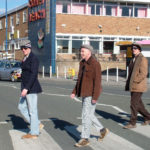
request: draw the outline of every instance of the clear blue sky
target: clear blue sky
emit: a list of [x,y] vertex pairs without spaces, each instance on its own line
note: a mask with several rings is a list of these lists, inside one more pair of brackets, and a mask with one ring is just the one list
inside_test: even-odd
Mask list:
[[[7,9],[10,10],[19,6],[24,5],[22,4],[28,3],[28,0],[7,0]],[[0,0],[0,14],[4,13],[5,11],[6,6],[5,3],[6,5],[6,0]]]

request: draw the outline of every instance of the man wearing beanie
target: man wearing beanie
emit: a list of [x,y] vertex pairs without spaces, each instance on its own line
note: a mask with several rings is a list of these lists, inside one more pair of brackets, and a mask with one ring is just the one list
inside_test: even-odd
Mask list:
[[103,127],[103,126],[99,121],[94,114],[95,112],[96,105],[98,98],[100,95],[102,90],[101,83],[101,67],[98,61],[92,56],[93,48],[92,46],[86,44],[81,46],[80,51],[81,56],[82,60],[80,61],[80,65],[79,69],[78,78],[75,88],[74,88],[72,93],[71,96],[72,99],[76,97],[74,96],[82,97],[82,128],[81,139],[74,145],[77,147],[81,147],[89,145],[89,141],[91,125],[93,124],[96,128],[100,135],[101,136],[97,139],[100,141],[103,140],[103,139],[109,131],[108,129]]
[[39,64],[38,60],[31,50],[31,42],[28,40],[24,40],[20,45],[22,51],[24,55],[24,58],[21,65],[22,70],[22,74],[21,76],[22,80],[21,85],[21,94],[20,101],[18,107],[18,108],[26,120],[30,125],[30,132],[23,136],[22,135],[22,139],[35,139],[38,137],[39,133],[39,128],[43,128],[44,127],[43,123],[42,125],[38,119],[38,115],[37,102],[38,98],[37,94],[42,92],[42,90],[38,80],[38,68]]
[[141,98],[143,93],[147,91],[147,82],[148,66],[148,62],[146,58],[142,55],[141,50],[142,52],[141,46],[137,43],[133,43],[132,46],[132,52],[134,56],[134,57],[131,61],[129,65],[129,74],[128,78],[126,82],[125,90],[128,91],[130,91],[131,95],[131,100],[130,104],[131,114],[130,122],[126,125],[124,127],[125,129],[134,128],[136,127],[137,114],[139,113],[143,116],[145,121],[141,124],[144,125],[148,125],[150,122],[150,114],[145,108]]

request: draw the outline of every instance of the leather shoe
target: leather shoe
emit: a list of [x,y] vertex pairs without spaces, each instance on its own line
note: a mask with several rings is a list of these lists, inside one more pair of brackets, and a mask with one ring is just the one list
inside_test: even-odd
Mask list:
[[36,135],[27,134],[23,136],[22,135],[22,139],[37,139],[38,136]]
[[136,125],[128,124],[123,127],[125,129],[136,128]]
[[148,120],[144,121],[141,125],[143,126],[148,125],[150,124],[150,120]]

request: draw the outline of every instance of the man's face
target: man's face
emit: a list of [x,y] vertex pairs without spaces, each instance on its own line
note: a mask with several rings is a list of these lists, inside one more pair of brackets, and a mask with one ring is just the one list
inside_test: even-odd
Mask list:
[[91,51],[85,48],[81,48],[81,52],[80,52],[82,59],[83,59],[87,60],[91,55]]
[[136,57],[140,52],[140,51],[138,47],[134,46],[132,48],[132,52]]
[[25,56],[30,55],[28,54],[32,51],[30,50],[32,49],[28,48],[23,47],[22,50],[22,51],[24,55]]

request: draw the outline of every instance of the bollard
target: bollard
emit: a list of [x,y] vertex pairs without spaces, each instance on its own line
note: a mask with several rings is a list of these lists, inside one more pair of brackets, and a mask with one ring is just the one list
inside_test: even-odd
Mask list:
[[58,66],[57,67],[57,79],[59,77],[59,73]]
[[116,72],[116,82],[118,82],[118,78],[119,74],[118,70],[118,66],[117,65]]
[[64,76],[66,80],[67,76],[66,70],[67,70],[65,65],[64,72]]
[[45,71],[45,67],[43,65],[43,67],[42,71],[43,69],[42,74],[43,79],[45,77],[44,73]]
[[52,66],[50,66],[50,79],[52,76]]
[[108,83],[109,77],[109,68],[107,66],[107,72],[106,79]]

